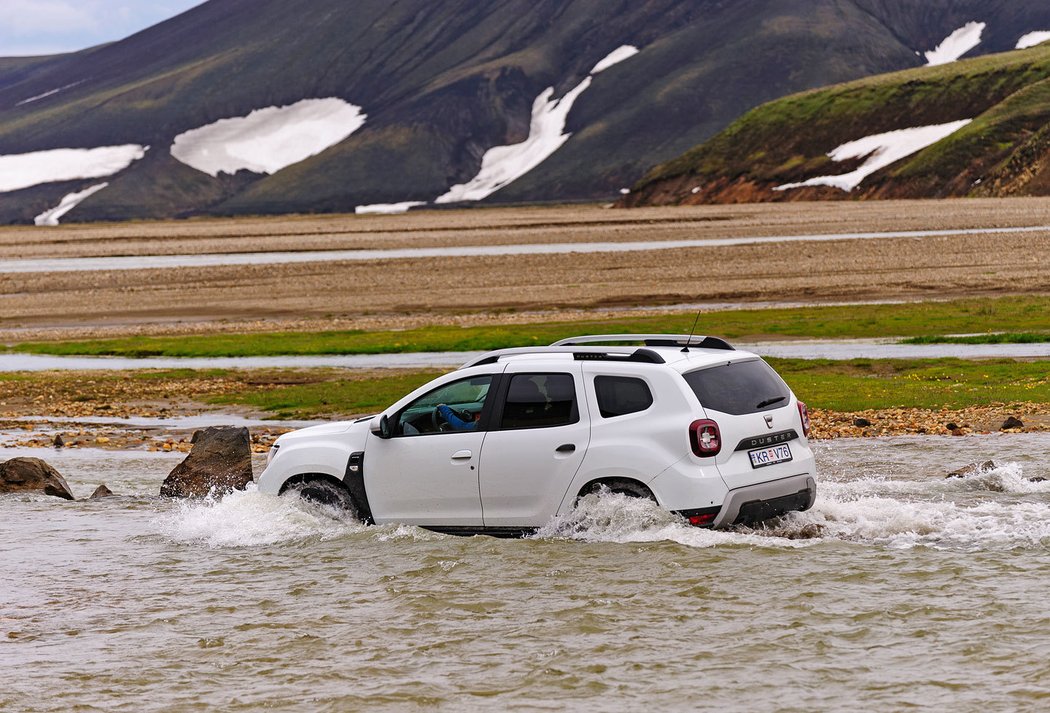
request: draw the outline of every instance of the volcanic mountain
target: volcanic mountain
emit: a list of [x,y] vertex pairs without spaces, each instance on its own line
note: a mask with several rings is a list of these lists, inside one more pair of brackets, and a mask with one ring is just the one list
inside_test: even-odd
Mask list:
[[678,158],[654,168],[621,203],[627,206],[865,198],[935,198],[973,196],[1050,195],[1050,44],[966,60],[948,65],[902,71],[785,97],[750,111],[716,136]]
[[597,0],[213,0],[117,43],[54,57],[0,59],[0,222],[153,218],[177,216],[404,209],[416,204],[595,200],[613,198],[655,166],[707,140],[754,106],[794,92],[885,72],[1014,48],[1022,37],[1050,29],[1050,4],[1041,0]]

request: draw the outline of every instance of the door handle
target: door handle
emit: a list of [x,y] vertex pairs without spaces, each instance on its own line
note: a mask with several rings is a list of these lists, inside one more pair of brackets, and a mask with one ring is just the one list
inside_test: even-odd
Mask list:
[[472,458],[472,452],[469,450],[460,450],[455,453],[451,456],[452,460],[468,460]]
[[556,448],[556,452],[561,453],[573,453],[576,449],[575,444],[564,444]]

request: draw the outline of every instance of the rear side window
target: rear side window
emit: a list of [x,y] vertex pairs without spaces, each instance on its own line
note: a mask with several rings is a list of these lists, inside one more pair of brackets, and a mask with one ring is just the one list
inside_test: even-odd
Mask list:
[[771,367],[762,360],[750,360],[721,365],[684,374],[685,379],[703,407],[729,414],[739,415],[785,407],[791,396],[787,386]]
[[501,428],[506,429],[540,428],[561,426],[579,422],[579,417],[574,379],[571,374],[516,374],[511,377],[501,420]]
[[600,414],[604,418],[612,418],[647,410],[653,403],[653,396],[646,382],[637,378],[617,376],[597,376],[594,381],[596,396]]

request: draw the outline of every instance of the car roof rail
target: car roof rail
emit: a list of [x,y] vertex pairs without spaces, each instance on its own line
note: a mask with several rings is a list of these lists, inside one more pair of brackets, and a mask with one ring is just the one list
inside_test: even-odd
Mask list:
[[561,348],[543,347],[531,347],[507,348],[488,352],[466,362],[460,368],[467,368],[497,363],[501,358],[522,355],[531,355],[562,354],[572,355],[573,359],[577,361],[614,361],[656,364],[663,364],[667,362],[659,353],[647,348],[636,348],[630,351],[624,350],[613,350],[591,347],[578,347],[566,346]]
[[723,339],[716,337],[696,335],[653,334],[606,334],[604,335],[587,335],[568,338],[552,343],[551,347],[573,346],[591,344],[625,342],[640,342],[649,347],[676,347],[693,346],[705,349],[736,350],[733,346]]

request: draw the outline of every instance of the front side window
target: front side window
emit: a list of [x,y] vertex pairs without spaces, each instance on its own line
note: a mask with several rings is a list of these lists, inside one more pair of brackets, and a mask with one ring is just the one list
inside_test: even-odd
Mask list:
[[541,428],[561,426],[579,422],[579,416],[574,379],[571,374],[516,374],[511,377],[501,420],[501,428],[506,429]]
[[639,412],[647,410],[653,403],[653,397],[648,385],[644,380],[632,377],[614,376],[596,376],[594,380],[596,397],[600,413],[603,418],[612,418]]
[[781,408],[789,402],[790,392],[786,384],[770,366],[759,358],[747,361],[733,362],[684,374],[685,379],[703,407],[733,415],[740,415]]
[[454,381],[439,387],[413,401],[398,414],[396,435],[410,436],[431,433],[477,430],[481,414],[493,379],[492,375],[483,375]]

